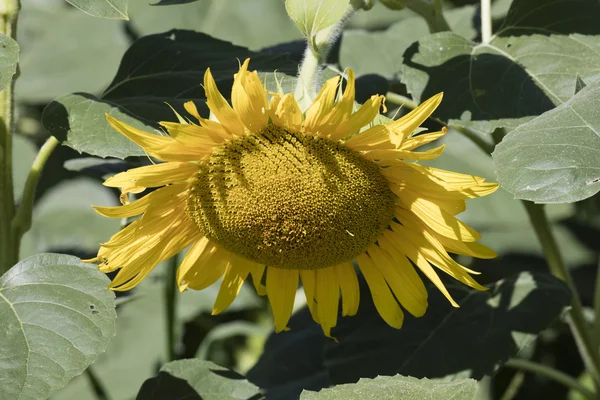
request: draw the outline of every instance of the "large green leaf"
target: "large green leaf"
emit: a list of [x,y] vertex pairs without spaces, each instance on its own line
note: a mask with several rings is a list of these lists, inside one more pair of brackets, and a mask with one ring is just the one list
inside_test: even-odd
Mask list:
[[285,3],[287,12],[290,17],[296,24],[310,42],[314,41],[318,32],[338,22],[344,15],[348,9],[349,4],[349,0],[286,0]]
[[229,43],[214,39],[204,34],[188,31],[174,30],[161,34],[147,36],[135,42],[124,56],[119,69],[112,83],[100,97],[77,93],[58,98],[47,106],[41,118],[45,128],[67,145],[78,151],[102,157],[111,156],[119,158],[145,155],[142,149],[110,127],[105,117],[105,113],[134,126],[149,131],[161,120],[176,120],[175,116],[166,103],[183,113],[183,102],[195,101],[201,111],[205,111],[205,94],[201,86],[206,69],[210,67],[215,79],[220,82],[223,92],[227,93],[240,61],[251,56],[250,68],[259,70],[289,72],[296,71],[297,66],[287,60],[287,56],[255,53]]
[[115,19],[128,19],[127,10],[128,0],[66,0],[66,1],[87,14],[97,17]]
[[493,154],[497,177],[503,187],[517,198],[542,203],[563,203],[579,201],[591,196],[600,191],[600,114],[598,107],[600,100],[600,83],[596,82],[583,89],[567,102],[521,126],[507,135],[497,147]]
[[19,60],[19,47],[16,41],[4,34],[0,34],[0,90],[2,90],[10,84],[16,71],[17,64]]
[[[424,18],[416,17],[407,18],[393,24],[384,31],[369,31],[361,29],[346,30],[343,34],[340,51],[340,64],[344,67],[350,67],[359,75],[374,73],[381,75],[389,79],[398,79],[401,68],[405,50],[415,41],[430,34]],[[471,22],[475,11],[474,6],[468,6],[448,11],[445,15],[454,32],[466,38],[471,38],[476,34]]]
[[104,351],[109,340],[115,333],[114,293],[106,289],[109,281],[94,265],[83,264],[75,257],[57,254],[39,254],[21,261],[0,278],[0,330],[1,334],[0,347],[0,400],[29,399],[45,399],[83,371]]
[[99,94],[106,88],[119,64],[121,58],[129,43],[121,21],[93,18],[70,7],[65,7],[63,1],[44,0],[43,2],[23,2],[23,9],[20,13],[17,33],[22,50],[19,64],[22,79],[16,80],[16,98],[18,102],[37,103],[47,103],[57,97],[73,92],[84,92]]
[[489,132],[499,127],[513,128],[531,118],[540,114],[569,99],[575,92],[577,76],[591,83],[600,73],[600,43],[595,36],[586,36],[600,33],[596,20],[600,15],[600,8],[595,0],[570,0],[550,2],[543,0],[516,0],[512,4],[504,25],[487,44],[474,43],[450,33],[441,33],[423,38],[405,53],[405,64],[402,69],[402,79],[407,85],[409,92],[419,101],[443,90],[452,101],[444,101],[435,115],[445,120],[456,119],[455,123],[471,127],[475,121]]
[[[497,366],[529,344],[552,321],[557,317],[570,302],[571,294],[563,282],[549,275],[525,272],[489,285],[490,290],[486,292],[471,291],[455,284],[447,285],[461,308],[453,308],[440,292],[428,284],[429,306],[425,315],[419,319],[406,315],[403,328],[397,330],[389,327],[377,313],[366,285],[361,278],[361,304],[356,316],[339,319],[332,333],[339,341],[324,339],[319,343],[317,337],[323,336],[306,309],[294,315],[289,324],[291,331],[271,336],[266,343],[264,354],[247,376],[250,380],[273,394],[274,398],[286,398],[304,388],[315,390],[334,384],[354,382],[363,377],[398,374],[429,378],[461,375],[478,379],[493,372]],[[288,365],[287,360],[294,360],[294,364],[282,369],[277,366]]]
[[138,400],[158,400],[163,399],[178,400],[191,399],[195,398],[205,400],[247,400],[252,399],[259,400],[263,398],[260,393],[258,388],[246,380],[241,375],[211,362],[195,359],[188,359],[170,362],[162,367],[157,377],[147,380],[142,387],[137,397]]
[[300,395],[300,400],[336,400],[340,399],[349,400],[437,400],[443,399],[452,400],[474,400],[477,389],[477,382],[472,379],[464,379],[452,381],[438,380],[432,380],[425,378],[419,379],[408,376],[395,375],[397,376],[381,376],[373,379],[361,378],[357,383],[339,385],[329,389],[324,389],[318,393],[305,391]]

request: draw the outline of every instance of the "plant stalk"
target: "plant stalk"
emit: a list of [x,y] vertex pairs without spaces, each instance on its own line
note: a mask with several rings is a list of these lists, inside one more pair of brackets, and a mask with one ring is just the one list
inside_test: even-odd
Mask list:
[[451,29],[443,14],[442,7],[442,0],[434,0],[433,4],[423,0],[405,0],[405,6],[414,12],[418,14],[424,19],[428,26],[430,33],[434,33],[446,31],[451,31]]
[[[595,315],[593,332],[592,336],[597,340],[595,341],[600,342],[600,256],[598,259],[597,272],[594,293],[594,311]],[[600,343],[597,343],[598,346]]]
[[[15,211],[15,206],[12,176],[12,136],[15,130],[14,117],[14,78],[9,86],[0,92],[0,275],[11,268],[18,260],[18,253],[15,254],[15,239],[11,233],[11,224]],[[14,40],[16,36],[16,27],[20,4],[20,0],[0,0],[0,33],[5,34]]]
[[492,28],[491,5],[491,0],[481,0],[480,6],[481,28],[481,35],[482,43],[486,44],[490,42],[492,34]]
[[564,262],[556,241],[550,227],[543,205],[537,204],[527,201],[523,201],[524,205],[542,248],[552,274],[565,282],[572,294],[571,308],[568,312],[567,320],[575,339],[584,362],[597,387],[600,385],[600,356],[596,344],[591,335],[591,330],[585,319],[583,308],[577,289],[571,276]]
[[55,137],[50,136],[42,146],[35,158],[28,175],[18,209],[11,223],[11,235],[13,239],[13,257],[15,257],[14,264],[18,261],[21,240],[24,234],[31,228],[33,208],[34,204],[36,188],[42,171],[51,154],[59,143]]
[[504,366],[541,375],[556,381],[564,386],[580,393],[586,398],[590,400],[596,399],[596,394],[584,386],[574,378],[560,371],[538,363],[527,360],[519,359],[511,359],[502,365]]

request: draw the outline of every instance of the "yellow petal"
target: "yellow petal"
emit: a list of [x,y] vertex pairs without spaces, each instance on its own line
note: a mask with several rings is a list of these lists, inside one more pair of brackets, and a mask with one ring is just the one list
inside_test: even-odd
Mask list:
[[268,122],[268,102],[266,93],[256,71],[249,72],[248,67],[250,59],[246,59],[240,68],[239,72],[234,76],[234,82],[232,88],[232,101],[233,107],[246,127],[252,132],[257,132],[265,128]]
[[445,148],[445,145],[422,152],[416,152],[392,149],[375,150],[364,153],[364,157],[371,160],[383,160],[381,161],[390,160],[430,160],[439,157],[443,152]]
[[395,146],[399,147],[406,138],[410,135],[429,117],[442,101],[443,93],[438,93],[422,103],[416,108],[401,118],[393,122],[389,126],[391,134],[390,136],[390,140]]
[[244,126],[239,116],[229,104],[219,91],[209,68],[206,71],[204,78],[204,88],[206,93],[207,99],[206,103],[210,110],[224,127],[225,127],[228,133],[234,136],[242,136],[245,132]]
[[264,277],[265,266],[257,264],[254,264],[250,270],[251,276],[252,276],[253,284],[259,296],[264,296],[267,294],[265,285],[262,283],[263,275]]
[[108,122],[113,128],[140,146],[150,155],[161,160],[168,161],[197,161],[203,158],[206,154],[193,147],[186,146],[178,142],[174,139],[170,137],[162,136],[148,133],[117,120],[108,114],[105,114]]
[[316,278],[316,274],[315,270],[300,270],[300,275],[308,307],[315,322],[319,323],[319,318],[317,310],[317,304],[315,298]]
[[315,297],[319,319],[322,328],[324,333],[327,337],[331,337],[331,328],[335,327],[337,323],[337,319],[339,299],[339,286],[334,269],[330,267],[316,270],[316,290]]
[[384,96],[374,95],[361,106],[356,112],[338,124],[334,124],[334,129],[330,136],[330,140],[339,140],[354,134],[362,128],[372,122],[379,112],[384,100]]
[[360,293],[358,280],[352,263],[348,262],[348,263],[339,264],[334,267],[337,280],[340,285],[342,300],[342,316],[351,316],[356,314],[358,310],[360,298]]
[[229,307],[238,294],[247,276],[248,276],[251,263],[239,257],[233,256],[232,259],[227,267],[212,311],[212,315],[219,314]]
[[392,229],[399,234],[399,237],[406,241],[410,241],[427,260],[430,263],[434,265],[447,274],[464,284],[479,290],[488,290],[479,284],[466,272],[464,267],[454,261],[447,253],[441,244],[430,233],[425,230],[418,232],[413,229],[408,229],[396,223],[392,223]]
[[302,113],[299,106],[294,98],[293,94],[285,94],[277,104],[276,108],[273,113],[272,118],[274,124],[293,132],[300,132],[302,125]]
[[272,310],[274,318],[275,329],[277,333],[281,332],[287,328],[287,324],[291,316],[296,293],[298,286],[298,270],[276,268],[268,267],[266,282],[267,294]]
[[448,130],[444,127],[442,131],[424,134],[414,137],[409,138],[402,142],[402,143],[399,147],[400,151],[401,150],[409,151],[415,149],[424,145],[432,142],[442,137],[447,134]]
[[[423,316],[427,308],[427,293],[421,281],[422,289],[416,282],[420,281],[417,276],[408,276],[408,274],[400,275],[400,271],[406,272],[408,269],[399,267],[402,262],[409,262],[404,258],[398,257],[394,259],[390,257],[388,252],[382,250],[376,245],[371,245],[367,251],[375,266],[381,273],[393,292],[395,296],[403,307],[414,316],[417,317]],[[385,243],[385,238],[380,237],[378,240]],[[407,281],[407,277],[413,281]],[[392,249],[392,246],[387,247]]]
[[136,168],[118,174],[107,179],[103,184],[109,187],[128,187],[132,186],[139,187],[158,187],[191,179],[198,170],[198,165],[193,163],[181,162],[169,162]]
[[420,218],[425,224],[438,233],[451,239],[461,240],[467,242],[473,242],[479,239],[480,234],[449,213],[443,210],[440,206],[429,200],[423,198],[417,197],[407,190],[403,196],[398,198],[403,205],[414,214]]
[[190,250],[180,265],[177,274],[177,281],[180,291],[182,291],[189,287],[196,290],[202,290],[216,282],[225,272],[226,267],[231,259],[231,253],[205,238],[203,238],[201,243],[196,243]]
[[194,102],[193,101],[189,101],[184,103],[184,108],[188,113],[194,117],[199,121],[202,119]]
[[381,124],[372,127],[348,139],[343,145],[356,151],[365,151],[379,149],[394,149],[394,147],[389,140],[389,129],[387,125]]
[[325,82],[321,90],[311,105],[306,112],[304,124],[305,133],[309,135],[316,135],[326,133],[322,131],[322,125],[326,122],[325,118],[334,107],[337,88],[340,77],[334,77]]
[[370,257],[365,252],[357,257],[357,262],[363,274],[368,285],[376,308],[378,312],[387,324],[397,329],[401,328],[403,323],[404,315],[398,303],[392,294],[382,274],[376,267]]
[[160,125],[166,128],[171,136],[181,143],[188,146],[195,146],[198,150],[207,154],[213,151],[214,147],[219,146],[226,142],[225,138],[209,129],[196,125],[175,123],[171,122],[160,122]]

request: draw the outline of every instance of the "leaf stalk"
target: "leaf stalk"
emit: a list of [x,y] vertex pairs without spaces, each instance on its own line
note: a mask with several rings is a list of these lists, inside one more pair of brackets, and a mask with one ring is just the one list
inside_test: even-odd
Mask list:
[[[15,205],[13,188],[12,143],[12,136],[15,130],[14,121],[14,86],[15,78],[0,94],[0,274],[5,272],[13,266],[18,260],[18,251],[15,255],[15,239],[11,233],[11,224],[15,211]],[[0,0],[0,32],[14,39],[16,35],[17,18],[21,5],[19,0]]]

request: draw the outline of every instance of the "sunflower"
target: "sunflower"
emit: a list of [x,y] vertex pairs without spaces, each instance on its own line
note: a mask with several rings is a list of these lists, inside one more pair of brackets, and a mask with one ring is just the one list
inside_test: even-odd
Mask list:
[[[358,267],[365,278],[379,314],[391,327],[401,328],[404,316],[401,306],[416,318],[424,314],[427,307],[427,291],[416,267],[457,307],[438,275],[436,269],[473,288],[484,290],[470,275],[476,273],[457,263],[447,252],[482,258],[494,258],[495,252],[476,242],[480,234],[454,217],[465,209],[465,200],[493,193],[498,186],[481,178],[423,166],[413,161],[437,158],[445,146],[419,152],[412,151],[443,136],[448,130],[423,134],[419,128],[441,102],[443,93],[437,94],[400,119],[386,124],[374,124],[385,98],[376,94],[355,111],[355,83],[353,71],[347,70],[347,84],[342,94],[339,76],[326,82],[308,109],[302,111],[292,94],[267,93],[256,71],[248,71],[249,60],[245,61],[234,78],[230,105],[217,88],[209,68],[203,79],[209,109],[217,120],[202,118],[193,102],[184,103],[185,110],[198,121],[191,122],[177,114],[179,122],[160,122],[168,136],[146,133],[106,115],[111,126],[144,149],[149,156],[164,162],[119,173],[105,181],[104,185],[121,189],[122,207],[94,207],[101,215],[114,218],[141,216],[102,245],[94,261],[104,273],[120,269],[109,287],[115,290],[129,290],[138,284],[157,264],[190,247],[177,269],[177,284],[180,290],[205,288],[222,278],[212,314],[223,312],[232,302],[249,276],[259,294],[268,296],[277,332],[285,330],[293,309],[296,292],[301,281],[312,317],[328,336],[337,322],[340,299],[343,317],[356,314],[359,303]],[[157,188],[133,202],[128,202],[128,193],[141,193],[149,188]]]

